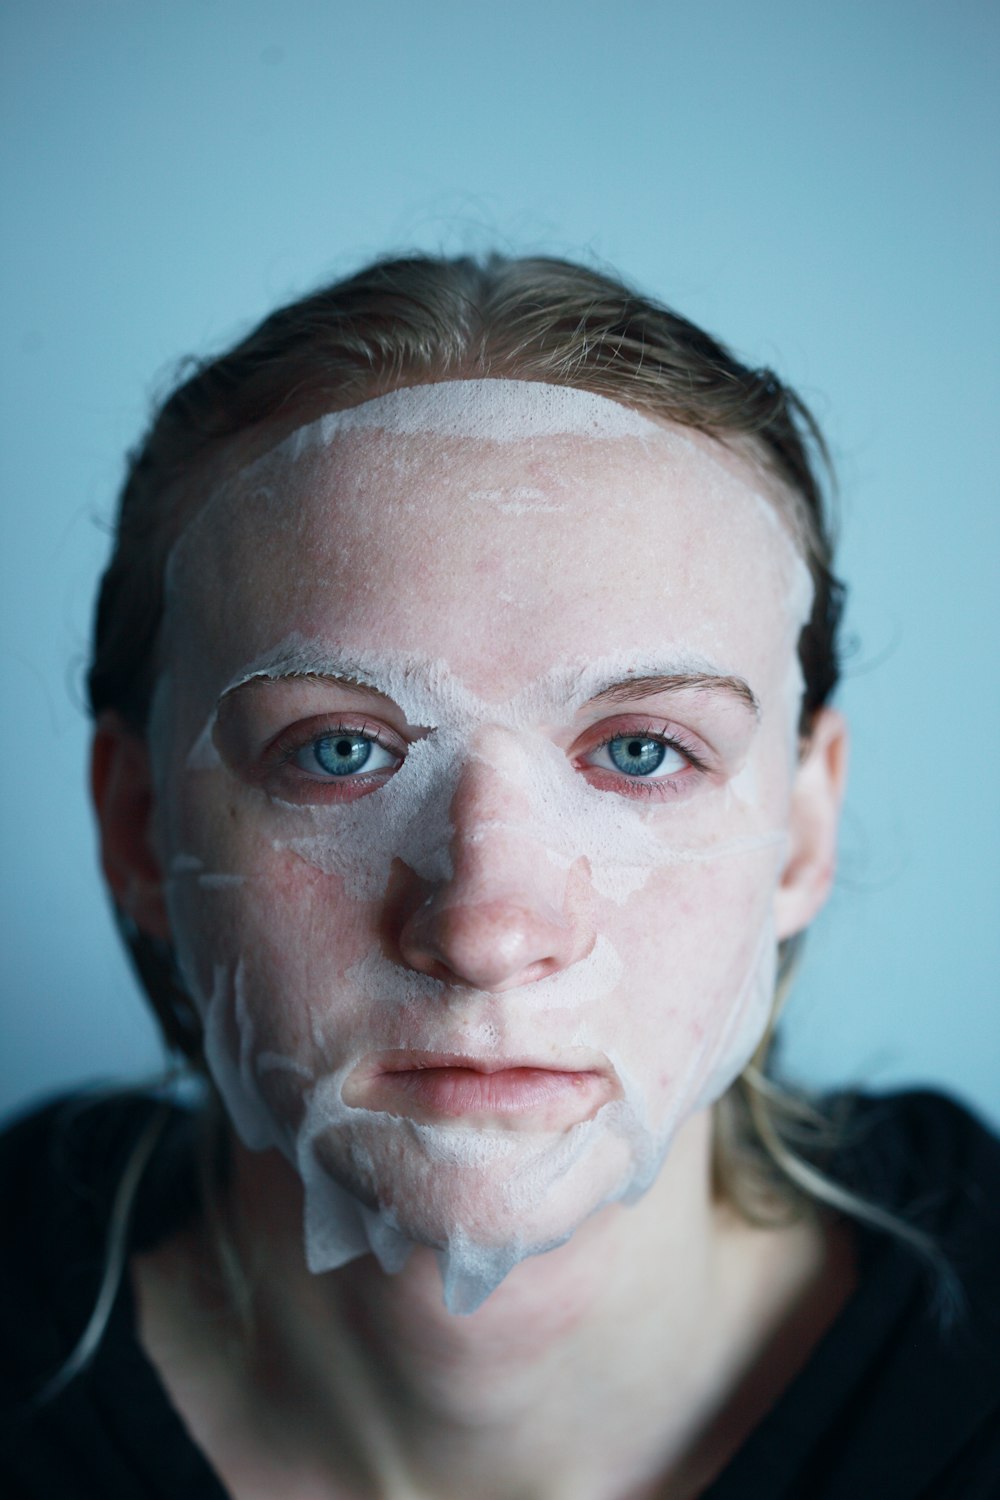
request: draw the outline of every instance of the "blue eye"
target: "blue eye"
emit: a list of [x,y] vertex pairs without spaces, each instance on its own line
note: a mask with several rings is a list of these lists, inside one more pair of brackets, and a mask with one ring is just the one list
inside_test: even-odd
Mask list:
[[353,731],[343,731],[322,736],[302,747],[292,759],[300,769],[316,774],[341,778],[354,776],[363,771],[371,773],[395,767],[399,759],[369,736]]
[[632,778],[649,778],[674,774],[682,770],[688,763],[685,757],[668,742],[646,735],[618,735],[594,751],[590,763],[603,769],[612,769]]

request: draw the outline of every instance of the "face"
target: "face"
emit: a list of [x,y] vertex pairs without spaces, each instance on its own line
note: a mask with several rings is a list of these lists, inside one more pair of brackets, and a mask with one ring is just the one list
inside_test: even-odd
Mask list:
[[260,461],[231,475],[188,528],[170,561],[163,676],[152,719],[159,853],[169,876],[167,909],[182,971],[205,1020],[208,1059],[238,1131],[251,1148],[279,1147],[305,1182],[308,1260],[319,1271],[372,1249],[393,1270],[416,1242],[438,1248],[451,1306],[474,1307],[521,1257],[562,1241],[595,1209],[648,1188],[680,1123],[727,1088],[760,1040],[771,1006],[776,946],[776,899],[787,858],[800,684],[794,647],[809,605],[808,576],[758,472],[710,439],[656,424],[586,392],[486,380],[404,390],[303,430]]

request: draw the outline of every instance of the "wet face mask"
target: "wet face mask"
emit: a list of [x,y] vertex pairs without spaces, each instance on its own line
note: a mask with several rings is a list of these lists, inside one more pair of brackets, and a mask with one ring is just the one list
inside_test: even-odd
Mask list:
[[304,1182],[307,1262],[318,1273],[371,1251],[392,1272],[418,1243],[437,1249],[449,1307],[473,1310],[522,1258],[564,1242],[591,1213],[649,1188],[681,1123],[724,1093],[758,1044],[770,1014],[775,964],[773,900],[785,856],[800,690],[795,644],[811,603],[808,575],[759,473],[716,443],[584,392],[526,382],[464,381],[405,389],[304,427],[263,458],[232,475],[210,498],[178,542],[169,565],[164,665],[151,732],[171,926],[182,973],[204,1020],[208,1063],[239,1135],[250,1149],[279,1148]]

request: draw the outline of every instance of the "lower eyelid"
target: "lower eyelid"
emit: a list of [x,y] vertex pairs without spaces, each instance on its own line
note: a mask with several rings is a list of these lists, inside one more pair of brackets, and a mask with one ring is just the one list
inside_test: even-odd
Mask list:
[[653,781],[647,779],[620,776],[599,784],[591,782],[597,790],[621,797],[665,802],[687,800],[694,791],[693,779],[683,778],[663,778]]

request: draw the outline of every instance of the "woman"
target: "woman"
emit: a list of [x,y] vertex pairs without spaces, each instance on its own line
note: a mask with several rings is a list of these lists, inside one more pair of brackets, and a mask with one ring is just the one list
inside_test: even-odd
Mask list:
[[[770,372],[749,370],[699,330],[605,278],[559,261],[386,261],[275,315],[230,354],[201,368],[167,402],[130,469],[113,557],[102,585],[90,686],[96,726],[92,775],[105,871],[123,930],[169,1042],[208,1077],[207,1102],[194,1116],[140,1097],[40,1115],[7,1138],[8,1200],[44,1227],[12,1255],[21,1394],[6,1459],[12,1482],[29,1494],[462,1497],[986,1496],[996,1474],[996,1377],[984,1229],[954,1185],[961,1168],[982,1193],[998,1174],[996,1144],[963,1112],[933,1096],[864,1104],[838,1136],[763,1078],[777,1003],[797,942],[830,890],[847,742],[832,696],[840,597],[813,458],[823,447],[809,413]],[[975,1316],[934,1310],[956,1275]]]

